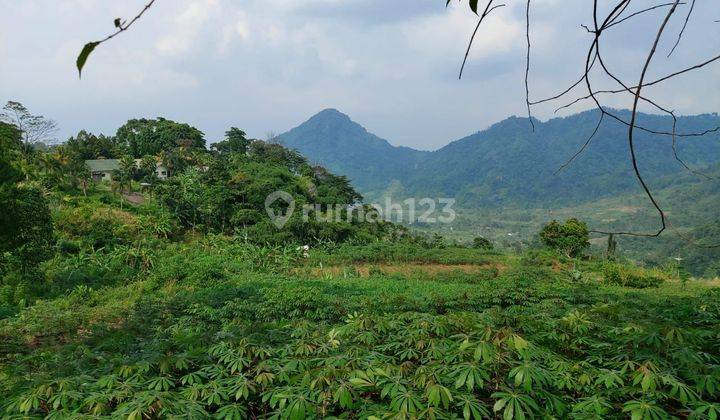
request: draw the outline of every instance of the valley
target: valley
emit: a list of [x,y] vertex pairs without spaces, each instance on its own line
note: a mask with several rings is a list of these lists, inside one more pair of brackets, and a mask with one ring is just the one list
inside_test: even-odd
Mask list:
[[[504,249],[521,249],[537,243],[536,233],[547,220],[577,217],[587,221],[593,229],[651,231],[658,226],[657,214],[643,194],[631,171],[624,127],[618,123],[603,123],[587,149],[561,171],[557,172],[580,148],[595,126],[597,115],[592,111],[536,123],[536,132],[532,131],[527,119],[513,117],[493,125],[489,128],[430,152],[395,146],[369,132],[340,111],[331,109],[320,112],[298,127],[278,136],[279,143],[305,154],[311,162],[323,165],[348,178],[368,202],[384,203],[388,196],[395,204],[411,197],[451,197],[456,199],[457,220],[450,224],[412,224],[413,229],[467,243],[477,236],[487,237]],[[676,145],[678,156],[698,174],[689,173],[674,157],[671,139],[666,136],[645,134],[639,139],[638,151],[642,169],[667,212],[673,227],[660,238],[618,238],[620,249],[636,261],[662,265],[671,260],[668,254],[688,260],[686,268],[696,275],[718,275],[715,249],[703,249],[701,244],[716,243],[707,233],[719,226],[720,190],[720,134],[713,132],[700,137],[679,138]],[[720,125],[717,113],[679,118],[678,132],[704,131]],[[668,118],[642,114],[641,123],[656,130],[666,130],[672,124]],[[595,252],[603,252],[606,245],[603,236],[592,241]],[[694,246],[679,236],[700,241],[701,247]]]

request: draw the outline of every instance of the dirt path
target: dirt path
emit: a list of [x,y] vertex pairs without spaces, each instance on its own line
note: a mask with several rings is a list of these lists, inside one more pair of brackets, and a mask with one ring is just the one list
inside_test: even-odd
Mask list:
[[368,277],[374,272],[380,272],[388,275],[399,274],[405,276],[410,276],[420,274],[430,275],[432,277],[453,272],[461,272],[469,274],[474,274],[494,269],[501,273],[507,268],[501,264],[485,264],[481,265],[463,264],[435,264],[413,263],[400,263],[392,264],[386,263],[374,264],[364,263],[362,264],[353,264],[345,266],[313,267],[309,267],[296,270],[307,273],[314,277],[320,277],[328,275],[337,276],[349,271],[353,271],[362,277]]

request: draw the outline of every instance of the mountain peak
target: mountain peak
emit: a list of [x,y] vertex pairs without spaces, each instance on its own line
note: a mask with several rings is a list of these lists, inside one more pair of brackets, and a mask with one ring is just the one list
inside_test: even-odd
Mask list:
[[335,120],[340,121],[351,121],[349,116],[334,108],[327,108],[322,110],[310,118],[309,121],[318,120],[327,121],[331,121]]

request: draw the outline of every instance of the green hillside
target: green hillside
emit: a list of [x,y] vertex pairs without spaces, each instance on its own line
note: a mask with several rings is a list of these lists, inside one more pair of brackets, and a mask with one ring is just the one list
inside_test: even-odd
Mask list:
[[[564,172],[555,173],[583,144],[595,128],[598,115],[596,111],[589,111],[567,117],[535,122],[534,132],[527,119],[512,117],[433,152],[421,152],[394,146],[374,136],[342,114],[331,110],[321,112],[299,127],[279,137],[281,143],[298,150],[310,159],[348,177],[361,192],[375,198],[388,189],[405,197],[456,197],[459,206],[474,209],[500,206],[529,207],[557,204],[573,204],[640,191],[628,157],[627,127],[609,118],[604,121],[589,147]],[[686,170],[673,157],[672,142],[669,137],[638,131],[636,141],[641,170],[650,178],[682,173]],[[701,137],[679,138],[677,145],[678,155],[689,165],[700,168],[720,162],[720,133],[714,132]],[[720,118],[716,113],[678,118],[677,132],[700,132],[720,125]],[[670,131],[672,126],[671,118],[642,114],[638,124],[653,130]],[[628,117],[627,111],[618,111],[619,115]]]
[[[720,248],[706,246],[720,244],[720,236],[717,232],[717,209],[720,204],[720,168],[716,165],[701,170],[709,179],[688,173],[660,177],[654,180],[655,195],[667,214],[672,227],[657,238],[618,237],[618,250],[625,256],[638,262],[653,265],[665,265],[674,263],[674,258],[682,258],[682,267],[695,275],[718,276],[717,265]],[[506,249],[519,249],[534,245],[537,241],[537,231],[550,219],[564,220],[573,217],[577,217],[587,222],[592,229],[610,231],[652,232],[658,229],[659,221],[657,213],[644,194],[625,194],[614,197],[604,198],[578,205],[551,204],[519,208],[514,207],[478,209],[458,208],[456,220],[451,224],[414,224],[413,230],[437,234],[469,244],[475,236],[482,236],[491,240],[499,247]],[[594,252],[601,254],[607,245],[605,236],[597,235],[592,241]]]
[[[597,122],[597,113],[590,111],[544,122],[536,121],[534,133],[526,119],[513,117],[433,152],[413,152],[377,139],[344,115],[334,110],[320,113],[308,122],[280,137],[281,141],[309,156],[311,160],[328,164],[338,173],[345,174],[369,201],[384,202],[383,195],[400,202],[407,197],[456,197],[457,219],[451,224],[411,225],[417,231],[439,234],[468,244],[476,235],[488,238],[504,249],[521,249],[537,242],[536,233],[549,219],[579,217],[598,230],[654,231],[658,228],[657,214],[641,190],[630,166],[626,127],[612,120],[604,121],[589,147],[569,166],[558,174],[557,169],[582,146]],[[671,138],[639,132],[636,143],[641,170],[669,216],[673,227],[659,238],[619,238],[619,246],[626,256],[648,264],[665,264],[673,258],[683,258],[686,269],[696,275],[716,275],[716,249],[694,246],[689,238],[704,238],[699,242],[720,243],[720,236],[713,235],[720,199],[720,170],[720,134],[714,132],[702,137],[677,138],[677,153],[689,166],[706,176],[691,174],[673,157]],[[720,124],[717,114],[681,117],[678,121],[677,132],[692,132],[710,129]],[[642,114],[640,125],[657,130],[670,130],[671,121],[665,117]],[[593,240],[597,252],[603,252],[605,238]]]

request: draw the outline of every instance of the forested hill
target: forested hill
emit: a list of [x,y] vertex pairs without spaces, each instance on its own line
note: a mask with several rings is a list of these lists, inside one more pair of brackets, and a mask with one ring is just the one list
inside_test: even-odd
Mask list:
[[336,173],[342,173],[351,179],[355,187],[366,192],[386,188],[389,179],[407,179],[418,162],[429,153],[405,147],[395,147],[387,141],[371,133],[344,114],[334,109],[326,109],[315,115],[299,126],[279,136],[279,140],[283,145],[297,150],[314,163],[318,163]]
[[[371,134],[348,117],[335,110],[325,110],[298,127],[280,136],[281,143],[298,150],[310,159],[350,178],[354,185],[366,194],[377,195],[391,184],[394,192],[404,196],[455,196],[462,207],[487,207],[505,205],[575,204],[613,195],[638,192],[638,186],[632,172],[627,141],[627,126],[606,117],[588,148],[569,167],[555,175],[556,170],[583,146],[598,122],[598,111],[590,111],[542,122],[536,120],[534,132],[526,118],[511,117],[484,130],[453,142],[435,152],[423,152],[403,147],[397,147]],[[640,168],[652,183],[653,178],[686,171],[673,155],[671,138],[636,130],[636,142]],[[720,162],[720,133],[714,132],[701,137],[678,137],[677,142],[678,155],[690,166],[699,169]],[[715,113],[678,118],[677,129],[679,133],[703,131],[720,125],[720,117]],[[644,127],[658,131],[672,131],[672,121],[669,117],[641,114],[638,122]],[[629,111],[616,111],[622,116],[629,118]]]

